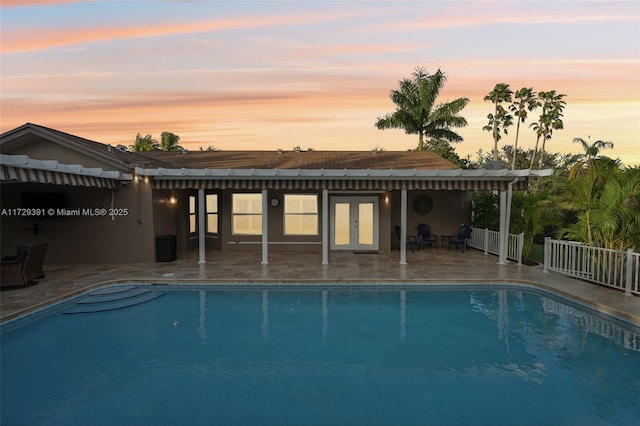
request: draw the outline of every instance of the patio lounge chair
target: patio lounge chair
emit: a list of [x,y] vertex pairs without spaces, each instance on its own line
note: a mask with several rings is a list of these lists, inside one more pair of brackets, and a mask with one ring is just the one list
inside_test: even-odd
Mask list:
[[472,230],[469,226],[462,224],[458,229],[456,236],[450,236],[448,239],[448,251],[453,245],[457,250],[460,246],[462,248],[462,252],[466,251],[468,241],[471,237]]
[[[410,248],[411,252],[414,252],[414,249],[419,249],[420,247],[419,243],[418,236],[411,236],[407,235],[406,240],[406,245]],[[401,228],[398,224],[394,227],[394,231],[397,239],[401,240]]]
[[426,247],[427,243],[432,248],[434,244],[436,248],[438,248],[437,235],[431,234],[431,230],[429,224],[419,224],[418,227],[418,235],[420,247]]
[[30,245],[18,255],[11,259],[1,260],[0,287],[4,288],[9,287],[25,286],[34,280],[44,278],[43,263],[48,247],[48,242]]

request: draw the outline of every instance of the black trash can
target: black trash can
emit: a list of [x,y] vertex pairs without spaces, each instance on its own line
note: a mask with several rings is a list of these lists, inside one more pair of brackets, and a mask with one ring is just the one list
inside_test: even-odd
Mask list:
[[156,262],[170,262],[176,260],[176,239],[175,235],[164,235],[156,237]]

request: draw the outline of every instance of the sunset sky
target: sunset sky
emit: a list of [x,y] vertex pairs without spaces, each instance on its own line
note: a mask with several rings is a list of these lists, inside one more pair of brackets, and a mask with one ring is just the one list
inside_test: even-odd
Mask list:
[[[223,150],[287,150],[297,146],[319,150],[405,150],[417,146],[417,137],[400,130],[376,130],[375,119],[395,109],[388,94],[419,65],[433,74],[439,67],[449,77],[438,99],[443,102],[460,97],[470,97],[470,103],[462,112],[469,125],[459,131],[465,141],[455,145],[458,155],[475,157],[479,149],[489,153],[493,144],[490,133],[481,131],[493,106],[482,99],[499,82],[508,83],[514,91],[526,86],[538,91],[554,90],[567,95],[563,130],[557,131],[547,146],[550,152],[582,152],[572,139],[578,137],[612,141],[616,148],[602,152],[629,165],[640,165],[640,3],[636,1],[392,1],[148,1],[1,0],[0,133],[31,122],[105,143],[131,145],[138,132],[159,138],[162,130],[179,134],[183,147],[193,150],[211,145]],[[521,129],[519,146],[533,148],[536,136],[528,126],[539,117],[535,110]],[[501,143],[514,144],[515,124]]]

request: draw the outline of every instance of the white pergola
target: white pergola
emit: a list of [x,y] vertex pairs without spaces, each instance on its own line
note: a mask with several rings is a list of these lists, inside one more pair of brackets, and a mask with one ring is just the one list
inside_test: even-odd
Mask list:
[[[198,189],[199,263],[206,263],[205,250],[205,189],[253,189],[262,191],[262,264],[268,264],[268,189],[309,189],[322,190],[322,264],[329,264],[329,191],[351,190],[355,191],[388,190],[401,190],[401,242],[407,239],[407,191],[422,189],[461,190],[500,190],[500,226],[499,263],[504,264],[506,260],[512,193],[513,189],[525,189],[529,177],[551,176],[553,170],[489,170],[485,169],[473,170],[457,169],[453,170],[383,169],[246,169],[186,168],[176,169],[156,168],[136,168],[135,173],[140,176],[152,177],[156,189]],[[406,264],[406,245],[400,244],[400,264]]]

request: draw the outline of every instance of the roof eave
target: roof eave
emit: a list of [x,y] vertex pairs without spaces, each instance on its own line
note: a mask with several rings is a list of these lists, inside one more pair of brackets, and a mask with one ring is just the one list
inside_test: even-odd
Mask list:
[[220,169],[206,168],[202,169],[188,168],[175,169],[159,168],[146,168],[136,167],[134,172],[138,175],[152,177],[156,179],[284,179],[296,180],[319,179],[359,179],[363,180],[396,179],[410,180],[414,179],[427,180],[513,180],[517,178],[540,177],[553,175],[553,169],[537,170],[524,169],[520,170],[469,170],[459,169],[449,170],[385,169]]
[[53,160],[40,160],[32,159],[25,155],[16,155],[0,154],[0,165],[5,166],[58,172],[109,179],[124,181],[132,181],[134,176],[130,173],[125,173],[116,170],[112,171],[108,171],[101,168],[87,168],[78,164],[63,164]]

